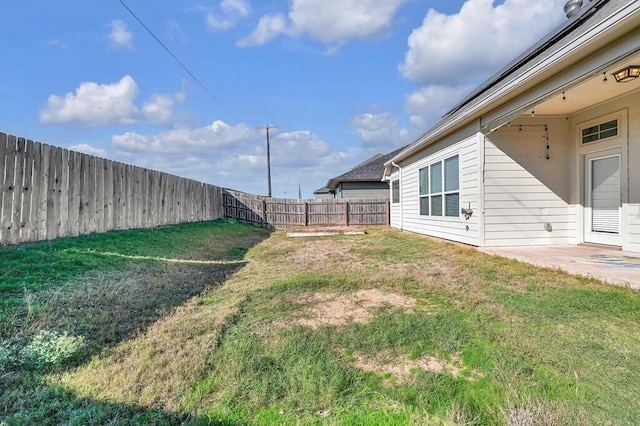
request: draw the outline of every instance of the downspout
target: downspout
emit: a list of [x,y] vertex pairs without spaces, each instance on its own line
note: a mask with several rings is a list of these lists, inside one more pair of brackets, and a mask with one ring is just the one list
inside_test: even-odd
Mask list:
[[403,231],[403,224],[404,220],[403,209],[403,192],[404,184],[402,178],[402,167],[397,164],[393,161],[392,160],[391,165],[394,167],[398,168],[400,174],[399,181],[400,183],[399,188],[400,194],[399,192],[400,202],[400,230]]

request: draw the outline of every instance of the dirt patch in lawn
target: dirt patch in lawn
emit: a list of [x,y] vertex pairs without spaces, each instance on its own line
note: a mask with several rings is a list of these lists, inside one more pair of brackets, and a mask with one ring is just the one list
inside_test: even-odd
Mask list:
[[342,263],[359,262],[362,257],[352,252],[352,249],[359,244],[355,241],[342,241],[338,244],[332,240],[319,240],[309,241],[301,244],[299,239],[296,250],[292,255],[288,256],[288,260],[297,263],[308,265],[312,265],[317,269],[331,269],[334,260]]
[[448,374],[454,377],[464,377],[472,381],[481,375],[477,372],[468,370],[463,366],[459,356],[452,356],[452,362],[447,362],[438,358],[427,356],[417,359],[410,359],[405,356],[394,356],[390,353],[382,352],[373,357],[368,357],[358,353],[353,354],[351,364],[360,369],[369,372],[392,377],[395,383],[404,383],[413,381],[417,372],[424,371],[442,374]]
[[395,293],[389,293],[374,289],[369,289],[347,294],[327,293],[318,293],[310,295],[302,295],[293,300],[296,303],[310,306],[306,309],[304,318],[300,318],[295,322],[315,329],[324,325],[335,326],[343,325],[351,322],[364,323],[371,321],[375,309],[387,305],[407,309],[413,308],[417,300]]

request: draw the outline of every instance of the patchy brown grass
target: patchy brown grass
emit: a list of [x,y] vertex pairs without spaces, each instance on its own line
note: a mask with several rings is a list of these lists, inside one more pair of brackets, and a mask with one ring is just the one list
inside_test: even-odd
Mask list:
[[428,356],[424,356],[417,359],[411,359],[405,355],[397,356],[388,351],[379,353],[374,357],[364,355],[356,352],[351,355],[352,360],[351,364],[360,369],[368,372],[372,372],[384,376],[391,376],[394,380],[390,384],[409,383],[414,381],[418,372],[421,371],[442,374],[449,374],[455,378],[459,377],[463,377],[469,380],[474,380],[482,374],[464,367],[459,354],[452,356],[452,362],[445,361],[436,357]]
[[[61,289],[24,295],[33,309],[30,333],[41,328],[63,329],[87,337],[86,358],[74,368],[48,373],[44,380],[69,392],[69,417],[57,419],[71,424],[78,407],[72,404],[106,404],[117,413],[111,418],[91,417],[75,422],[115,424],[128,421],[126,407],[140,407],[143,411],[160,410],[166,417],[146,418],[139,423],[170,424],[186,420],[230,424],[424,424],[427,418],[444,425],[447,418],[456,424],[560,424],[563,418],[581,424],[604,423],[609,417],[628,424],[635,414],[625,414],[625,407],[638,408],[631,390],[636,381],[638,360],[637,311],[634,296],[555,271],[542,270],[478,253],[475,249],[387,229],[371,229],[368,235],[289,239],[281,232],[265,235],[211,241],[183,257],[187,261],[169,262],[171,255],[143,259],[145,264],[115,273],[91,273]],[[230,263],[220,259],[225,250],[243,253]],[[595,400],[608,405],[595,416],[589,411]],[[39,396],[48,402],[53,392]]]
[[346,294],[328,293],[304,294],[294,298],[292,302],[306,306],[302,312],[303,318],[299,318],[294,322],[314,329],[327,325],[333,326],[344,325],[352,322],[357,323],[366,323],[371,320],[376,309],[386,305],[409,310],[415,306],[417,300],[398,294],[385,292],[377,289],[368,289]]

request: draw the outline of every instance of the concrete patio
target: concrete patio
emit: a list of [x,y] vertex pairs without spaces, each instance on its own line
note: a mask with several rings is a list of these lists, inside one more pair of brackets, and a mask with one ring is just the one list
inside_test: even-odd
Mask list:
[[560,269],[569,273],[592,277],[613,284],[627,286],[636,289],[640,289],[640,254],[624,252],[604,247],[582,246],[571,246],[565,245],[561,246],[511,247],[481,248],[479,249],[487,254],[503,256],[538,266]]

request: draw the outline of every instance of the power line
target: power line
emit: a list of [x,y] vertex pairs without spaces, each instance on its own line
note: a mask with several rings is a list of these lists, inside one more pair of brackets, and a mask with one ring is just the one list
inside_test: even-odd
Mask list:
[[240,121],[229,109],[225,107],[219,99],[210,91],[205,86],[187,67],[154,33],[127,5],[123,0],[118,0],[121,4],[138,22],[156,41],[187,73],[217,104],[232,118],[238,124]]

